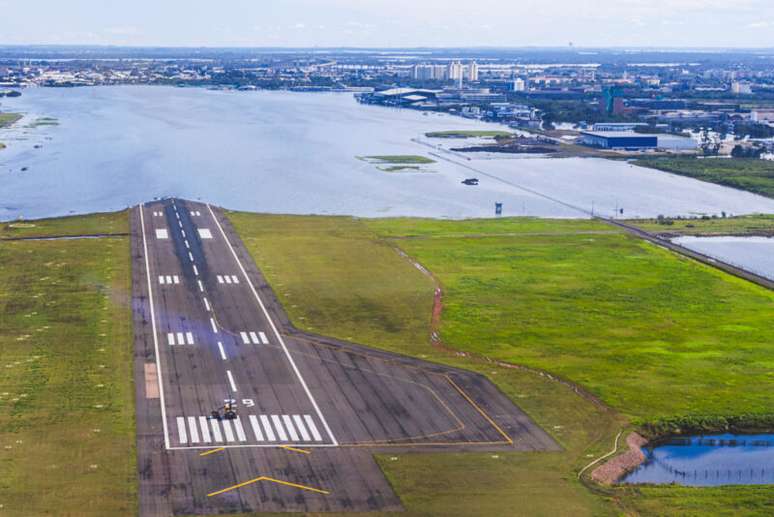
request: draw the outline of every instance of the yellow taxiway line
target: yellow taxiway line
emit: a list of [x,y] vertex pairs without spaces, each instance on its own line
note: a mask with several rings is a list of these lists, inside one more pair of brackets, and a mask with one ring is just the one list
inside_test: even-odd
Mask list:
[[216,496],[257,482],[266,481],[276,483],[283,485],[326,495],[330,494],[330,492],[325,490],[303,485],[277,479],[265,476],[261,476],[238,484],[208,494],[207,496],[210,497]]
[[306,454],[311,454],[311,451],[293,447],[288,445],[284,445],[280,447],[282,448],[291,451]]
[[206,456],[215,453],[225,450],[224,446],[219,448],[211,449],[207,451],[200,453],[200,456]]

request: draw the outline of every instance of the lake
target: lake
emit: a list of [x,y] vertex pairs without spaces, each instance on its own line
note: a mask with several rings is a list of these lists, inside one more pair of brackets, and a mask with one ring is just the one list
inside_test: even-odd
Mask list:
[[651,449],[644,450],[647,460],[637,469],[624,478],[624,483],[674,483],[691,486],[714,486],[734,484],[774,484],[774,434],[741,435],[721,434],[722,435],[698,436],[675,439]]
[[[351,94],[216,91],[204,89],[144,86],[112,86],[68,89],[29,88],[19,98],[3,99],[3,110],[24,112],[27,116],[13,128],[0,130],[0,139],[10,147],[0,152],[0,220],[115,210],[157,197],[175,196],[208,201],[228,208],[260,212],[308,214],[341,214],[363,216],[421,216],[445,218],[491,217],[496,201],[504,204],[503,214],[570,218],[587,217],[589,211],[609,216],[622,207],[625,218],[728,213],[774,212],[774,200],[620,162],[595,159],[557,159],[535,158],[470,159],[425,145],[424,132],[455,129],[503,129],[499,126],[446,115],[357,104]],[[425,173],[388,173],[358,159],[359,155],[421,154],[438,160]],[[54,117],[58,125],[34,125],[42,117]],[[460,181],[473,176],[480,178],[479,186],[465,186]]]
[[715,237],[704,237],[682,236],[672,241],[685,247],[774,280],[774,238],[752,236],[752,237],[723,236]]

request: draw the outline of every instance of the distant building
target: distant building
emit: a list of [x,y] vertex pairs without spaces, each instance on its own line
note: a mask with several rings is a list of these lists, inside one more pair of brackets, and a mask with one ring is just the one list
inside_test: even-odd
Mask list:
[[740,95],[752,94],[752,87],[750,83],[742,82],[738,81],[734,81],[731,85],[731,91],[733,94]]
[[463,65],[457,61],[449,63],[448,67],[447,76],[448,79],[458,81],[463,78]]
[[478,81],[479,77],[479,72],[477,62],[473,61],[467,65],[467,80],[473,82]]
[[606,149],[654,149],[658,147],[658,139],[657,135],[649,135],[630,132],[624,132],[605,131],[601,132],[581,132],[580,142],[584,145]]
[[524,79],[520,78],[516,78],[513,82],[513,91],[519,92],[523,92],[527,90],[527,81]]
[[618,132],[627,131],[632,131],[639,127],[646,127],[649,125],[646,123],[597,123],[592,126],[592,132],[601,132],[614,131]]
[[751,112],[751,121],[759,123],[770,123],[768,124],[774,123],[774,111],[766,110],[757,110]]

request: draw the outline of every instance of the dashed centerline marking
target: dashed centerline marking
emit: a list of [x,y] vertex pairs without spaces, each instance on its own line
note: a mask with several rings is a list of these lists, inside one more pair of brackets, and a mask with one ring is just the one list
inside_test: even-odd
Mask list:
[[207,311],[210,312],[211,312],[211,308],[207,298],[205,297],[203,297],[203,302]]
[[199,273],[198,269],[196,265],[193,265],[193,271],[196,277],[197,275],[198,277]]
[[223,361],[227,360],[227,356],[226,355],[223,347],[222,342],[218,341],[217,343],[220,354],[221,357]]
[[232,374],[230,370],[226,371],[231,388],[233,392],[237,392],[238,391]]
[[215,322],[214,318],[211,317],[210,320],[211,326],[214,333],[218,333],[218,329]]
[[201,280],[197,280],[197,283],[200,291],[203,292],[204,292],[204,288],[202,283]]

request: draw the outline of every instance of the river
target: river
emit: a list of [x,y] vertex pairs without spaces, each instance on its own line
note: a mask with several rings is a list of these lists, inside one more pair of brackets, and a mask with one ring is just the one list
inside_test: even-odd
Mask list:
[[[447,115],[360,105],[348,94],[216,91],[204,89],[149,86],[112,86],[68,89],[27,88],[21,97],[3,100],[2,110],[25,112],[25,118],[10,129],[0,130],[0,140],[9,146],[0,152],[0,220],[115,210],[158,197],[175,196],[208,201],[228,208],[260,212],[308,214],[341,214],[361,216],[415,216],[458,218],[493,216],[495,202],[503,202],[503,214],[548,217],[587,217],[590,210],[609,216],[622,207],[624,218],[728,213],[774,212],[774,200],[621,162],[593,159],[512,158],[469,160],[419,143],[425,132],[454,129],[503,129],[499,126]],[[418,154],[437,159],[425,173],[387,173],[356,156]],[[463,186],[462,179],[476,176],[481,180],[479,186]],[[56,125],[34,125],[43,117],[54,117]]]

